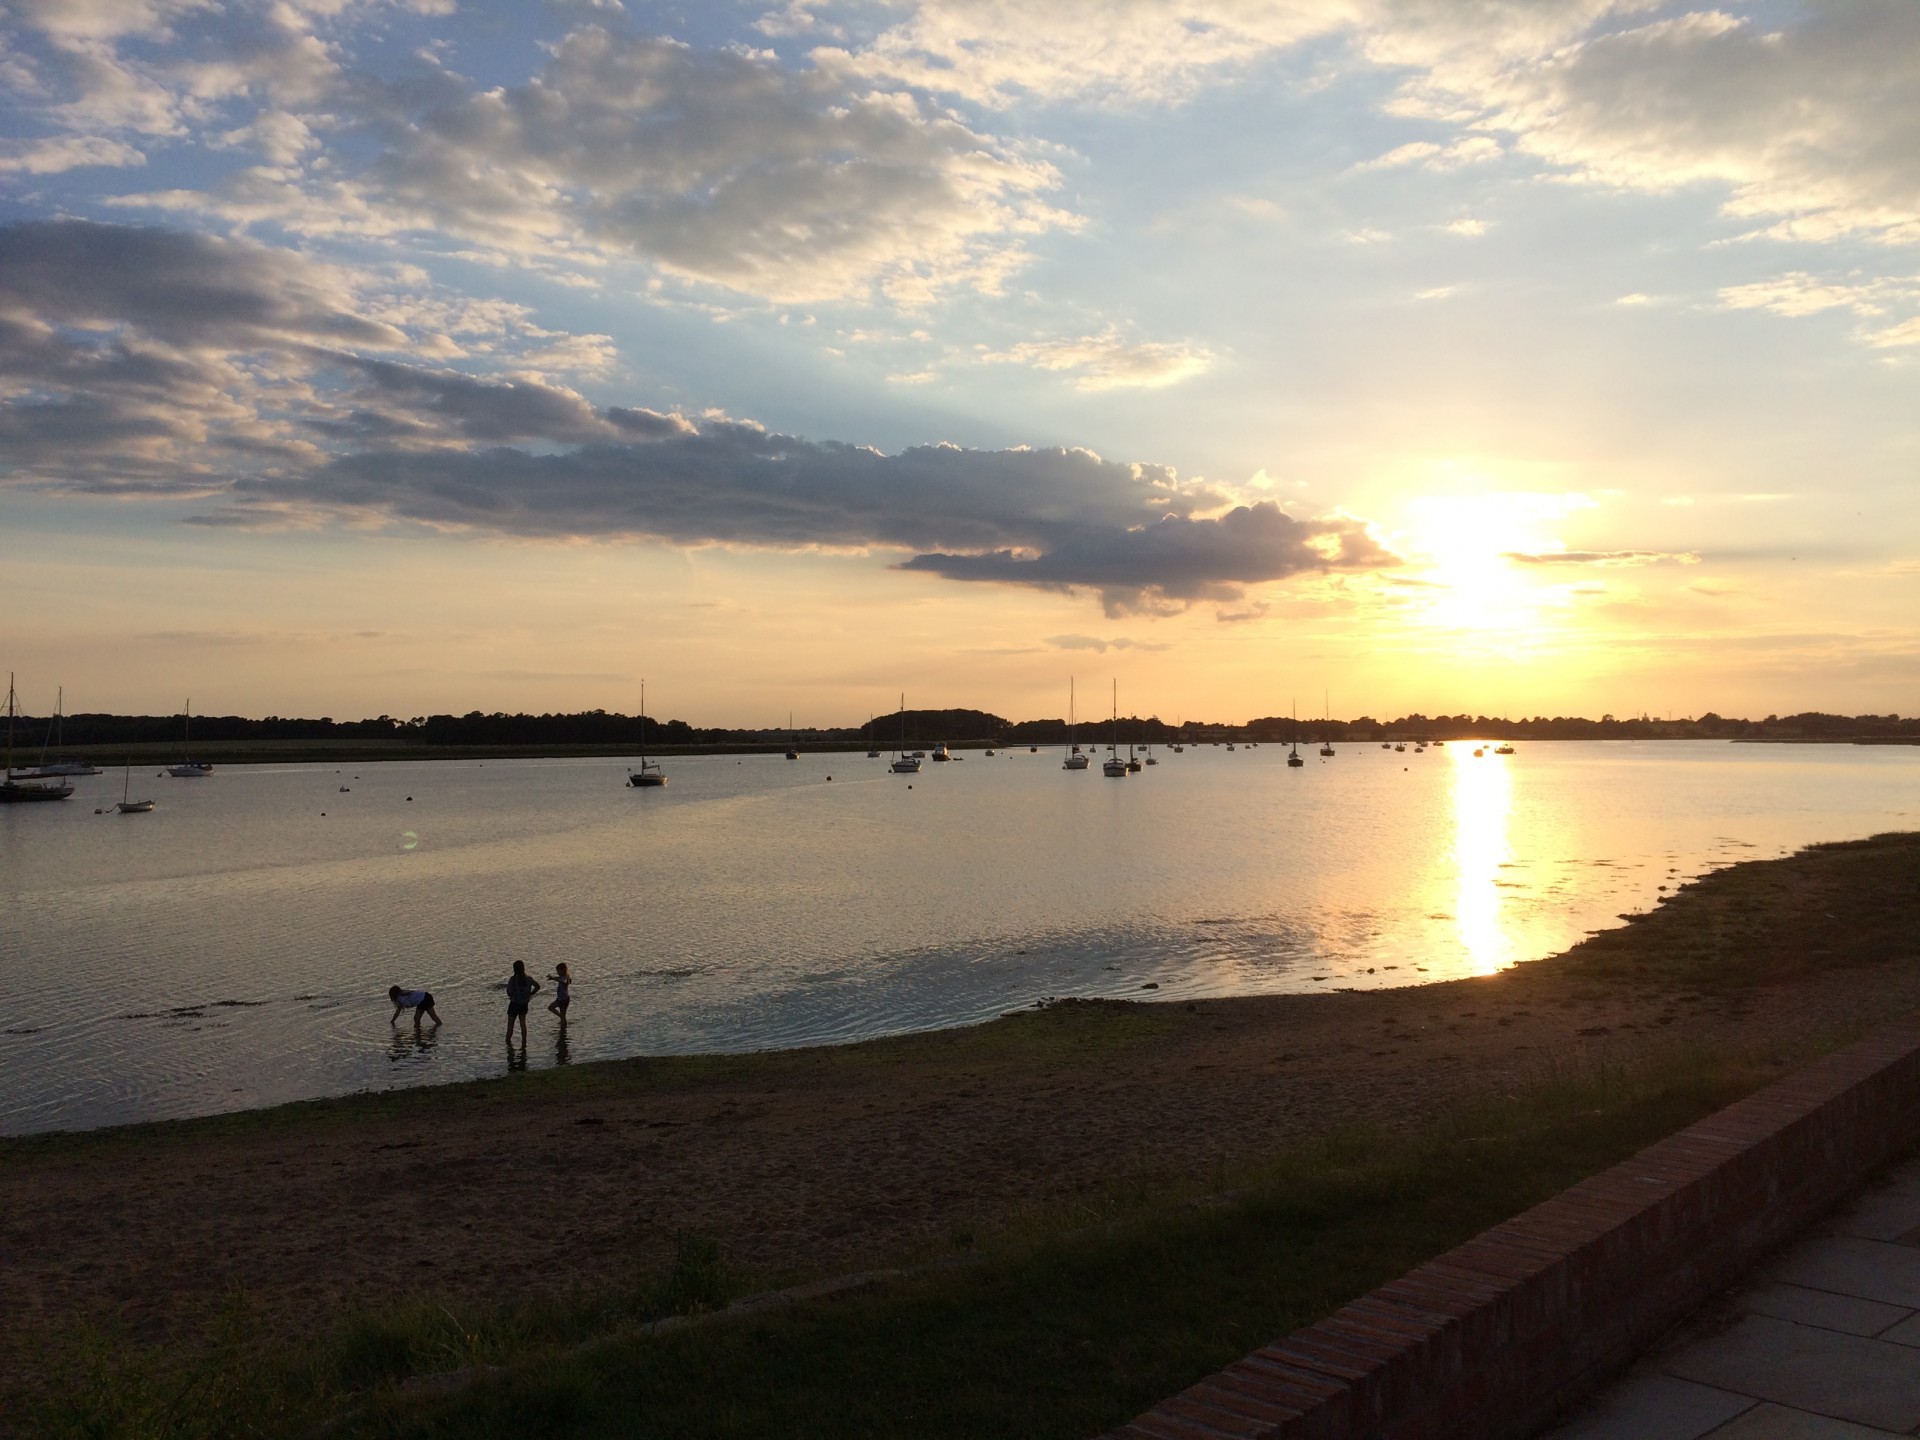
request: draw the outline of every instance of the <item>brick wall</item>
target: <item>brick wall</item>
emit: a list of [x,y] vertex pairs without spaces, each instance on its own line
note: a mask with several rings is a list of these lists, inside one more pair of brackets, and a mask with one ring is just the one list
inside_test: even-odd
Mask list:
[[1112,1432],[1110,1440],[1519,1440],[1632,1360],[1677,1320],[1741,1276],[1769,1251],[1837,1203],[1920,1136],[1920,1016],[1914,1016],[1800,1071],[1477,1237],[1312,1325],[1255,1352]]

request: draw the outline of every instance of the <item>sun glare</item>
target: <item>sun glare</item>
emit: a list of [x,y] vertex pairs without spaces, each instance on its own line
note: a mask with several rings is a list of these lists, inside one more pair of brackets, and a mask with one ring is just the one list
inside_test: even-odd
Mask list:
[[1510,767],[1500,758],[1476,753],[1478,747],[1463,741],[1447,747],[1446,755],[1453,768],[1453,789],[1456,833],[1453,854],[1457,879],[1454,913],[1459,939],[1475,974],[1489,975],[1515,962],[1516,942],[1503,923],[1504,894],[1500,883],[1502,868],[1511,858],[1509,827],[1512,796]]
[[1495,492],[1483,494],[1421,497],[1406,505],[1407,531],[1399,543],[1412,564],[1414,577],[1432,589],[1419,614],[1433,628],[1499,637],[1504,641],[1523,640],[1546,629],[1548,611],[1563,602],[1562,588],[1511,556],[1550,553],[1566,547],[1555,532],[1569,515],[1593,505],[1584,495]]

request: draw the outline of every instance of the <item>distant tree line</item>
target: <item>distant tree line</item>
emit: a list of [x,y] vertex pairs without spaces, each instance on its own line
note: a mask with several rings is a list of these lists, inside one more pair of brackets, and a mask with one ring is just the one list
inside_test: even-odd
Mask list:
[[[397,719],[387,715],[352,721],[277,717],[193,716],[194,741],[377,741],[429,747],[587,747],[637,750],[641,747],[866,743],[876,748],[924,748],[935,743],[1066,744],[1071,729],[1064,717],[1014,721],[977,709],[900,710],[856,726],[753,729],[693,726],[682,720],[632,716],[602,710],[541,715],[472,712]],[[1804,713],[1753,720],[1706,714],[1681,719],[1632,716],[1507,718],[1465,714],[1428,716],[1417,712],[1394,719],[1304,720],[1269,715],[1239,725],[1197,720],[1171,725],[1156,717],[1086,717],[1072,727],[1071,734],[1085,744],[1105,744],[1117,732],[1122,744],[1236,739],[1279,743],[1393,738],[1887,740],[1920,738],[1920,717]],[[162,745],[182,740],[185,716],[128,716],[82,713],[63,717],[60,739],[65,746]],[[48,742],[52,718],[21,716],[15,722],[15,748],[29,750]]]

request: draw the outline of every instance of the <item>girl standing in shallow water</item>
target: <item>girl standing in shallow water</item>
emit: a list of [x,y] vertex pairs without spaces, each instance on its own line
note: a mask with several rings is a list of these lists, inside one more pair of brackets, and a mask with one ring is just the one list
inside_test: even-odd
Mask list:
[[570,1002],[570,974],[566,962],[556,963],[555,973],[549,977],[556,985],[555,997],[547,1007],[550,1013],[555,1014],[565,1023]]
[[506,986],[508,1004],[506,1037],[510,1046],[512,1040],[514,1024],[518,1021],[523,1047],[526,1042],[526,1027],[525,1020],[530,1000],[542,987],[539,983],[526,974],[524,962],[516,960],[513,964],[513,972]]

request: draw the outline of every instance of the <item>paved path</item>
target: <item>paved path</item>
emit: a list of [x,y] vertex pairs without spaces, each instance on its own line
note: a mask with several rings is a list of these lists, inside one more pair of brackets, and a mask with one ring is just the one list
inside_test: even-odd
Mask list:
[[1546,1440],[1855,1440],[1920,1433],[1920,1158],[1901,1166],[1829,1221],[1779,1254],[1749,1282],[1598,1396]]

